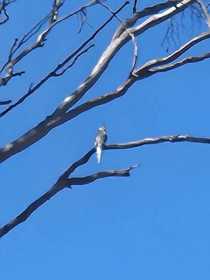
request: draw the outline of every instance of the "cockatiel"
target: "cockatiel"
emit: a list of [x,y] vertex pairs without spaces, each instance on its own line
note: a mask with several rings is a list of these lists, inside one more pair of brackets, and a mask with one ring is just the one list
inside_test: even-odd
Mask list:
[[96,154],[98,164],[99,163],[101,162],[102,153],[103,147],[106,141],[107,141],[107,137],[106,128],[103,126],[99,128],[98,129],[95,142]]

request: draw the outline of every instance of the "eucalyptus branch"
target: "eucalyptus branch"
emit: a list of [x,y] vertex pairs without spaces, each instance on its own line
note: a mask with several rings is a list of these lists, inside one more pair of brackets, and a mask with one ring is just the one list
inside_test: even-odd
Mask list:
[[[130,176],[130,171],[131,171],[138,166],[132,166],[125,169],[121,169],[113,170],[103,171],[86,176],[82,177],[69,177],[77,168],[87,163],[91,157],[95,152],[95,148],[93,148],[90,150],[78,160],[69,166],[64,173],[60,176],[55,184],[46,192],[33,202],[23,211],[11,221],[5,225],[0,228],[0,237],[2,237],[17,226],[25,221],[39,208],[59,192],[66,188],[72,188],[72,186],[77,186],[89,184],[99,179],[102,179],[108,177],[125,177]],[[167,142],[171,143],[180,142],[188,142],[195,143],[210,144],[210,137],[198,137],[187,135],[172,135],[170,136],[164,136],[152,138],[147,138],[140,140],[120,144],[108,144],[104,146],[104,150],[111,150],[128,149],[140,147],[146,145],[157,144]]]
[[[124,31],[119,38],[111,41],[111,42],[86,80],[77,88],[75,92],[64,100],[51,115],[47,116],[44,120],[17,139],[0,149],[0,163],[17,153],[22,151],[36,142],[45,136],[53,129],[58,126],[95,107],[109,102],[124,95],[131,86],[137,81],[153,75],[153,72],[146,71],[145,73],[140,72],[139,75],[131,76],[121,85],[114,91],[105,95],[99,96],[80,105],[69,111],[68,111],[75,103],[81,99],[84,95],[97,81],[108,66],[109,63],[113,57],[125,43],[129,40],[130,36]],[[182,11],[194,2],[189,0],[188,0],[184,0],[179,3],[160,14],[151,17],[139,26],[135,27],[132,31],[136,34],[144,33],[143,32],[157,24]]]
[[130,73],[132,73],[134,70],[138,60],[138,45],[136,41],[136,39],[133,33],[131,33],[129,29],[128,29],[123,21],[117,14],[115,15],[114,11],[107,5],[104,3],[99,1],[99,4],[107,10],[119,21],[122,26],[124,26],[124,30],[127,32],[131,39],[131,41],[133,45],[133,54],[132,65]]
[[[165,1],[161,3],[156,4],[152,6],[149,6],[144,9],[140,11],[135,12],[132,16],[133,17],[128,18],[123,25],[120,26],[115,33],[113,39],[115,39],[119,37],[125,31],[125,27],[128,28],[134,26],[134,25],[138,20],[147,16],[151,16],[160,12],[166,9],[177,6],[175,5],[181,1],[179,0],[175,1]],[[189,1],[192,2],[188,5],[191,5],[195,0],[193,1]]]
[[[105,71],[109,64],[112,59],[118,52],[131,38],[126,29],[119,37],[114,36],[108,46],[102,54],[97,63],[89,75],[72,94],[67,97],[57,108],[54,113],[55,115],[59,114],[63,114],[75,105],[87,92],[98,80]],[[183,0],[174,7],[174,6],[165,11],[164,12],[150,17],[145,21],[141,24],[133,28],[129,28],[129,32],[135,36],[139,35],[143,33],[149,29],[159,24],[178,13],[182,12],[184,10],[195,1],[193,0]]]
[[0,228],[0,238],[7,234],[10,231],[20,224],[27,220],[33,213],[50,199],[65,188],[72,188],[72,186],[89,184],[99,179],[102,179],[108,177],[126,177],[130,176],[130,171],[134,169],[137,166],[132,166],[125,169],[103,171],[86,176],[82,177],[69,177],[70,175],[75,169],[84,164],[87,163],[90,158],[95,152],[95,148],[93,148],[88,152],[80,159],[68,167],[66,171],[60,176],[55,184],[46,192],[33,202],[23,211],[11,221],[5,225]]
[[126,169],[114,170],[100,172],[84,177],[73,177],[62,181],[62,184],[55,184],[52,188],[37,199],[33,202],[23,211],[11,221],[5,225],[1,227],[0,228],[0,238],[7,234],[7,233],[13,229],[18,225],[24,222],[39,208],[43,205],[50,199],[56,195],[59,192],[65,188],[72,187],[70,186],[77,185],[84,185],[89,184],[99,179],[105,178],[108,177],[126,177],[130,176],[130,171],[135,167],[130,167]]
[[184,142],[195,143],[206,144],[210,144],[210,137],[197,137],[189,135],[171,135],[167,136],[164,136],[147,138],[139,140],[126,143],[118,144],[108,144],[104,146],[104,149],[107,150],[126,149],[134,148],[139,147],[146,145],[157,144],[168,142],[171,143]]
[[153,59],[150,61],[145,63],[138,71],[139,72],[144,72],[149,69],[155,67],[163,65],[171,62],[176,60],[178,58],[195,45],[202,41],[210,38],[210,32],[205,32],[193,38],[186,43],[177,50],[175,51],[171,54],[166,57],[165,57],[158,59]]
[[196,56],[190,56],[179,61],[174,63],[168,64],[162,66],[154,67],[149,70],[151,74],[159,73],[160,72],[164,72],[178,68],[187,64],[200,62],[207,59],[210,59],[210,52],[204,54]]

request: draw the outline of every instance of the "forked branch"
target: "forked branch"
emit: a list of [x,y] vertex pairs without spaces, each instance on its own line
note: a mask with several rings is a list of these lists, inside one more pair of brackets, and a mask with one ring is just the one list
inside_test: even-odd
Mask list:
[[[71,174],[78,168],[83,165],[87,163],[91,157],[95,152],[95,148],[93,148],[89,151],[78,160],[69,166],[63,174],[59,178],[55,184],[45,193],[29,205],[29,206],[10,222],[0,228],[0,237],[2,237],[17,226],[25,221],[39,208],[59,192],[66,188],[72,188],[72,186],[77,186],[89,184],[99,179],[102,179],[108,177],[126,177],[130,176],[130,172],[138,166],[136,165],[123,169],[103,171],[86,176],[82,177],[71,177]],[[152,138],[147,138],[140,140],[119,144],[108,144],[104,146],[105,151],[106,150],[128,149],[140,147],[146,145],[157,144],[167,142],[171,143],[182,142],[190,142],[195,143],[210,144],[210,137],[198,137],[187,135],[173,135],[169,136],[164,136]]]

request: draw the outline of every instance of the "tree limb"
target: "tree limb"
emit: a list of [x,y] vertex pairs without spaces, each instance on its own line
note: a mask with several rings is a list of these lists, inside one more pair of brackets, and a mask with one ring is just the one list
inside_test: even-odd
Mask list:
[[143,33],[149,29],[165,21],[172,16],[176,14],[181,12],[194,2],[194,0],[183,0],[181,4],[177,4],[176,7],[172,7],[160,14],[152,16],[141,24],[133,28],[129,28],[129,33],[125,30],[119,37],[112,38],[112,39],[108,46],[102,54],[97,63],[89,75],[72,94],[65,98],[63,102],[58,106],[54,113],[56,115],[60,113],[62,114],[66,112],[76,104],[88,91],[98,80],[104,72],[112,59],[118,52],[132,37],[128,33],[132,34],[135,36],[139,35]]
[[[0,228],[0,238],[7,234],[10,231],[20,224],[27,220],[34,212],[59,192],[65,188],[70,188],[76,185],[85,185],[93,182],[99,179],[110,177],[125,177],[130,176],[130,171],[138,166],[133,166],[123,169],[103,171],[86,176],[82,177],[69,177],[77,168],[87,163],[91,157],[95,152],[95,148],[93,148],[90,150],[78,160],[68,167],[64,173],[60,176],[55,184],[46,192],[33,202],[23,211],[11,221],[5,225]],[[180,142],[190,142],[195,143],[210,144],[210,137],[198,137],[187,135],[173,135],[169,136],[164,136],[152,138],[147,138],[140,140],[130,142],[126,143],[116,144],[110,144],[104,145],[104,150],[108,150],[129,149],[152,144],[157,144],[167,142],[171,143]]]
[[[95,107],[109,102],[124,95],[134,82],[148,77],[155,73],[152,71],[147,71],[144,73],[140,72],[139,75],[131,76],[121,85],[114,91],[105,95],[97,97],[82,104],[69,111],[67,110],[71,107],[93,86],[105,70],[113,56],[130,37],[125,31],[120,37],[111,42],[88,77],[71,96],[68,96],[51,115],[37,125],[26,133],[14,141],[8,144],[3,148],[0,149],[0,162],[2,162],[13,155],[25,149],[45,136],[54,128],[74,118],[80,114]],[[139,26],[135,27],[133,32],[140,34],[154,25],[159,23],[171,16],[181,11],[188,6],[193,3],[193,1],[187,0],[183,0],[174,7],[159,14],[150,18],[141,24],[142,30]]]
[[187,142],[205,144],[210,144],[210,137],[197,137],[189,135],[170,135],[168,136],[163,136],[151,138],[147,138],[140,140],[130,142],[126,143],[118,144],[108,144],[104,146],[104,148],[105,150],[127,149],[139,147],[146,145],[156,144],[168,142],[170,143],[183,142]]
[[151,61],[147,62],[142,66],[141,65],[140,69],[137,71],[142,72],[140,71],[144,72],[148,69],[166,64],[176,60],[178,58],[195,45],[205,40],[210,38],[210,32],[205,32],[201,34],[197,36],[196,36],[187,42],[178,49],[171,54],[166,57],[165,57],[158,59],[152,59]]
[[[159,67],[144,70],[144,68],[141,68],[135,72],[135,76],[131,76],[121,85],[114,91],[105,95],[100,96],[86,102],[76,107],[68,112],[64,114],[60,114],[56,111],[52,115],[47,117],[44,121],[40,123],[25,134],[16,140],[7,145],[3,148],[0,149],[0,162],[2,162],[11,156],[23,150],[39,140],[50,132],[50,130],[64,123],[93,108],[107,103],[124,95],[127,91],[136,81],[144,79],[156,73],[161,72],[167,71],[184,65],[188,63],[196,62],[201,61],[210,57],[209,52],[207,54],[200,57],[194,57],[188,58],[174,64]],[[173,54],[165,61],[171,60],[171,57],[177,58],[178,54]],[[182,46],[180,49],[183,54]],[[203,35],[202,39],[207,35]],[[185,48],[185,52],[188,48]]]
[[86,163],[94,152],[95,152],[95,148],[93,148],[85,155],[79,160],[73,164],[62,174],[54,185],[46,192],[33,202],[23,211],[11,221],[5,225],[0,228],[0,238],[7,234],[10,231],[18,225],[22,223],[28,219],[33,213],[50,199],[56,195],[59,192],[65,188],[70,188],[74,185],[80,185],[89,184],[99,179],[110,177],[126,177],[130,176],[130,171],[136,167],[134,166],[124,169],[104,171],[93,174],[83,177],[76,177],[68,178],[71,172],[81,165]]
[[206,59],[209,59],[210,57],[210,52],[203,54],[199,56],[190,56],[179,61],[175,63],[167,64],[165,65],[152,68],[149,70],[152,74],[160,72],[164,72],[175,69],[179,67],[184,66],[186,64],[195,63],[200,62]]

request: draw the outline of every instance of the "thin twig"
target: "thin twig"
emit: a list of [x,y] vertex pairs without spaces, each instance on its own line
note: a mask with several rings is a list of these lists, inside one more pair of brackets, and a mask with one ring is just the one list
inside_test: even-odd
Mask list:
[[135,14],[137,10],[137,6],[138,2],[137,4],[138,0],[134,0],[133,9],[133,14]]

